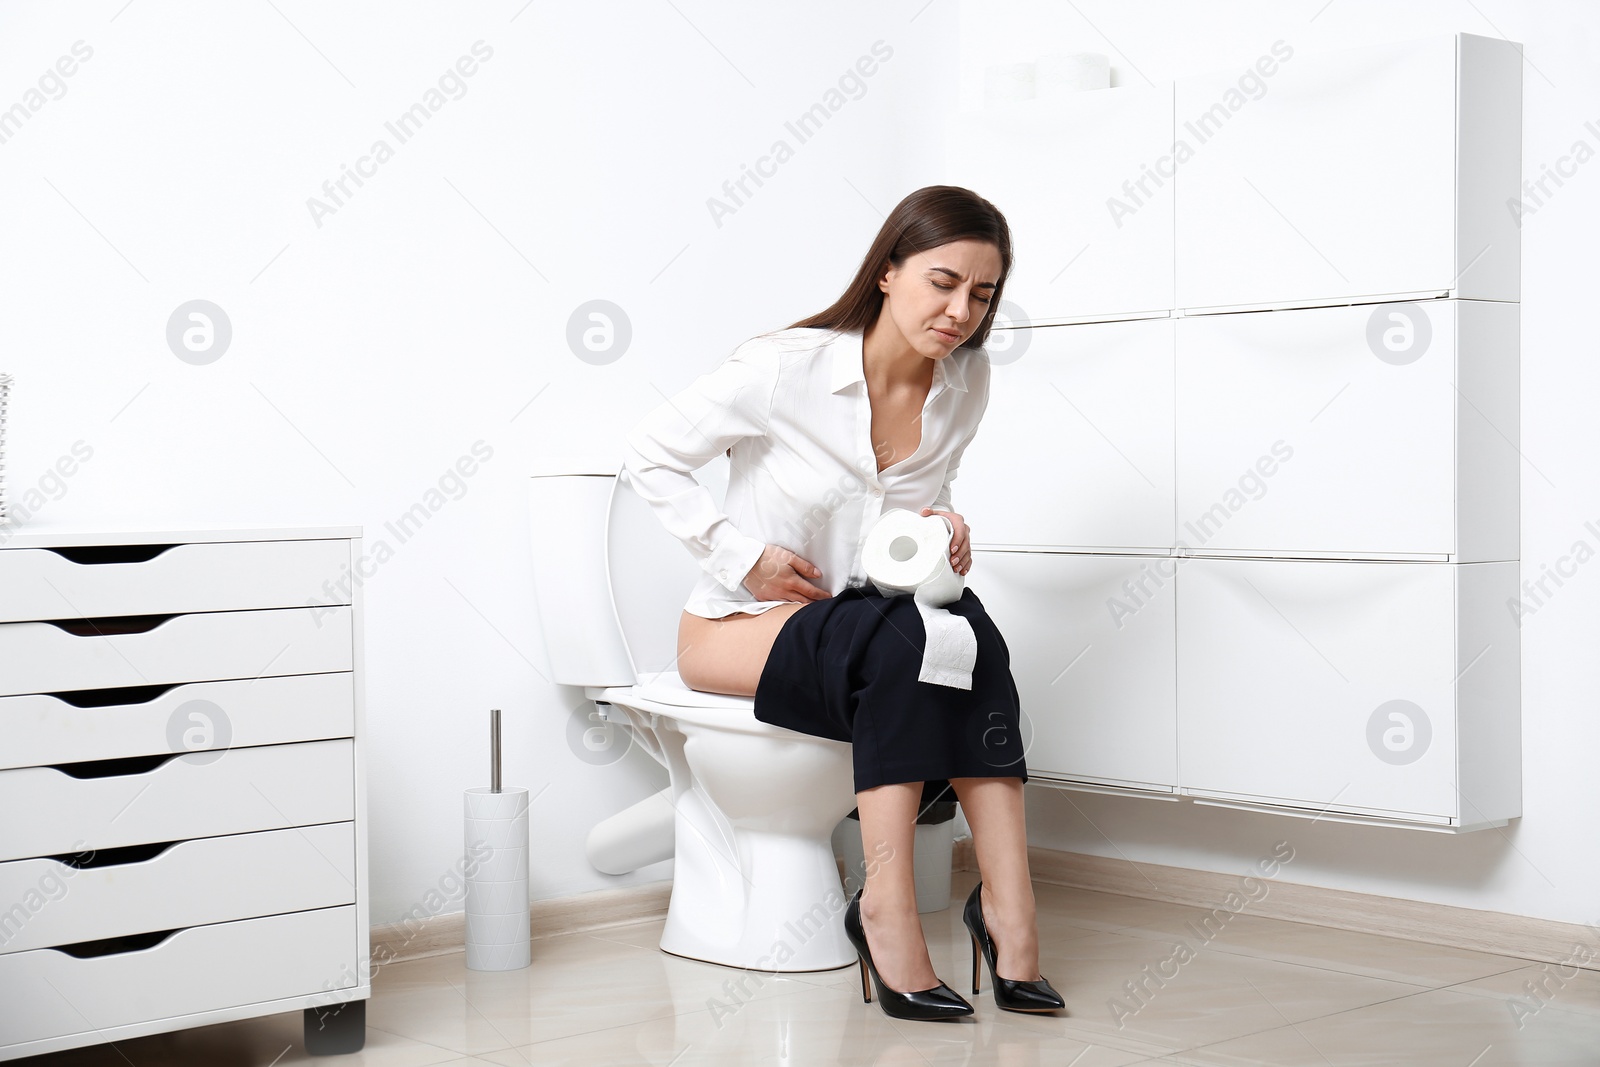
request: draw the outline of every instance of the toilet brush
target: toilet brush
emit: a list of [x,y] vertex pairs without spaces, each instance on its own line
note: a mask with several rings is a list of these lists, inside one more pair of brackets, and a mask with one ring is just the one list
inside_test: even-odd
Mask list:
[[467,969],[488,971],[519,969],[530,963],[530,929],[528,883],[528,789],[516,787],[501,789],[501,710],[490,710],[491,786],[468,788],[464,795],[466,866],[465,944]]

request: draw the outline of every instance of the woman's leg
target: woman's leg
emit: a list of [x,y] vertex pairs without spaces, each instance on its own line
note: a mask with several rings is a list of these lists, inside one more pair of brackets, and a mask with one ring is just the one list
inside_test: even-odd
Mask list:
[[913,854],[915,828],[922,792],[922,783],[900,783],[879,786],[856,793],[866,866],[866,884],[861,901],[861,914],[874,965],[885,984],[899,993],[933,989],[940,984],[929,958],[916,906]]
[[805,603],[796,602],[776,606],[758,614],[738,613],[719,619],[708,619],[685,611],[681,613],[676,668],[685,685],[695,690],[743,696],[753,696],[775,639],[784,622]]
[[1040,978],[1035,902],[1028,861],[1022,779],[1012,778],[962,778],[950,779],[972,831],[982,882],[981,901],[983,918],[997,949],[996,974],[1012,980],[1031,981]]

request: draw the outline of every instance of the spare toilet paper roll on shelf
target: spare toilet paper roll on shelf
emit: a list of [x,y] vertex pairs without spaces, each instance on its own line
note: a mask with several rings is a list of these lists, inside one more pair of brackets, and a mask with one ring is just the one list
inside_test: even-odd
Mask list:
[[990,109],[1019,101],[1059,99],[1087,90],[1108,88],[1110,84],[1109,63],[1105,54],[1089,53],[1057,53],[1038,57],[1034,62],[1006,62],[986,66],[984,74],[984,108]]
[[926,633],[924,653],[918,680],[968,690],[972,688],[971,674],[976,658],[976,637],[968,620],[943,608],[961,598],[966,579],[955,572],[948,557],[954,528],[947,518],[938,515],[924,516],[897,507],[884,512],[870,530],[862,547],[862,563],[867,576],[882,595],[912,594]]
[[1110,84],[1108,57],[1103,54],[1089,53],[1059,54],[1039,56],[1035,64],[1035,97],[1041,99],[1061,97],[1088,90],[1109,88]]
[[500,788],[500,712],[491,710],[491,787],[468,788],[464,794],[464,839],[468,856],[466,885],[465,928],[466,968],[479,971],[512,970],[530,965],[528,789],[515,787]]
[[986,107],[1020,100],[1033,99],[1036,93],[1036,71],[1033,62],[992,64],[985,69],[984,100]]

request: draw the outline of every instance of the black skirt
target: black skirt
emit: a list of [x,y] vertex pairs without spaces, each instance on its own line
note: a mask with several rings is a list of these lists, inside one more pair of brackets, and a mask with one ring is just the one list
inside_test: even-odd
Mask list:
[[892,783],[924,782],[923,803],[945,798],[950,777],[1017,777],[1027,781],[1018,692],[1010,670],[1008,647],[971,588],[945,609],[969,620],[978,644],[970,691],[919,680],[926,631],[911,595],[881,596],[873,587],[849,587],[832,597],[808,602],[785,621],[768,656],[753,700],[756,719],[776,726],[852,744],[856,792]]

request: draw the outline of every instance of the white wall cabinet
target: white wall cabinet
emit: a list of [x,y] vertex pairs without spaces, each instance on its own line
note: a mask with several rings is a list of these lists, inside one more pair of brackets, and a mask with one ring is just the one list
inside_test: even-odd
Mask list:
[[[953,497],[957,509],[976,517],[975,543],[997,546],[1097,549],[1136,548],[1165,551],[1172,538],[1174,481],[1174,319],[1162,318],[1003,331],[1012,336],[1009,360],[992,367],[991,406],[964,458]],[[1020,482],[992,476],[1013,464],[1028,474]]]
[[1237,69],[1179,78],[1175,84],[1176,137],[1192,151],[1177,167],[1175,219],[1176,304],[1188,308],[1330,302],[1419,293],[1508,301],[1519,301],[1519,234],[1507,205],[1520,195],[1521,45],[1467,33],[1314,54],[1298,48],[1252,94],[1241,95]]
[[[1318,54],[1276,48],[1251,87],[1235,68],[1181,79],[1169,87],[1097,90],[1066,101],[1022,102],[961,118],[952,141],[952,182],[969,185],[1008,215],[1017,245],[1014,324],[991,334],[992,394],[983,425],[963,460],[953,499],[974,529],[973,585],[1005,633],[1032,734],[1028,765],[1035,780],[1333,819],[1457,832],[1502,824],[1520,814],[1520,646],[1512,614],[1520,566],[1519,229],[1509,208],[1520,188],[1521,45],[1460,34]],[[1149,202],[1108,229],[1108,200],[1125,180]],[[1120,596],[1138,611],[1117,629],[1106,608]],[[1175,180],[1158,182],[1163,159],[1178,161]]]
[[1453,830],[1498,825],[1520,813],[1520,729],[1514,711],[1518,698],[1518,636],[1504,602],[1516,596],[1518,564],[1511,562],[1452,565],[1432,563],[1188,558],[1179,566],[1177,628],[1180,777],[1183,793],[1240,804],[1287,807],[1315,817],[1407,822]]
[[1518,305],[1479,301],[1436,300],[1181,318],[1177,324],[1177,542],[1188,550],[1330,557],[1425,557],[1459,562],[1518,558],[1519,440]]
[[363,1043],[365,999],[370,996],[360,623],[351,575],[360,553],[359,529],[114,532],[26,527],[0,547],[0,807],[0,922],[0,1060],[283,1011],[304,1010],[307,1048],[314,1052],[355,1052]]
[[1155,311],[1173,307],[1173,248],[1172,83],[1091,91],[1058,100],[1028,100],[987,111],[960,114],[949,124],[948,151],[949,183],[975,189],[1004,212],[1013,231],[1015,263],[1004,293],[1011,324],[1033,324]]
[[1177,722],[1174,643],[1175,606],[1172,557],[1075,553],[1015,552],[976,549],[968,586],[979,596],[1006,641],[1025,719],[1026,761],[1030,778],[1093,786],[1173,792],[1177,782]]

